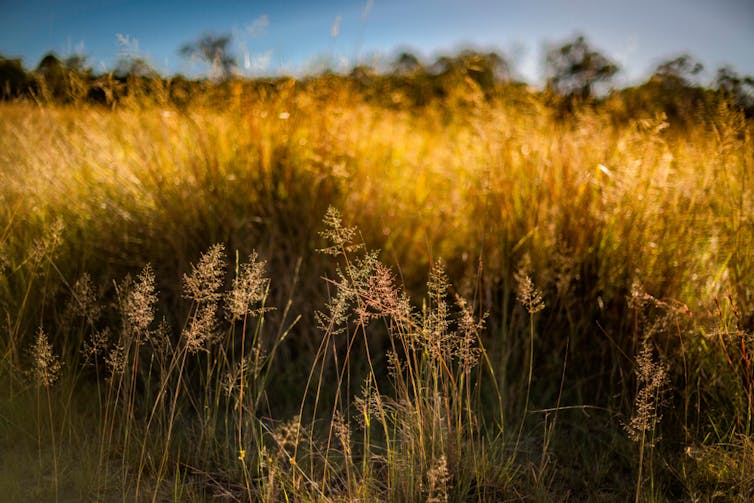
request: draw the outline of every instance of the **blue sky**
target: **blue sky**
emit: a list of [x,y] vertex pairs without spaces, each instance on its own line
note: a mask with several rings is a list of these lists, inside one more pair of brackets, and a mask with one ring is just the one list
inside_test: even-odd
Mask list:
[[535,84],[542,76],[543,49],[547,43],[558,44],[578,33],[584,33],[591,44],[620,63],[622,70],[618,83],[632,83],[647,77],[658,62],[688,51],[705,63],[709,79],[719,65],[730,64],[742,74],[754,74],[754,0],[532,0],[525,2],[482,0],[353,0],[300,1],[187,0],[172,2],[123,0],[13,1],[0,0],[0,55],[23,58],[26,67],[33,68],[45,53],[52,49],[61,56],[82,53],[97,71],[113,68],[120,54],[142,56],[161,72],[195,74],[205,69],[179,56],[178,47],[206,33],[232,33],[240,70],[249,75],[305,72],[327,62],[343,69],[354,64],[385,61],[400,48],[408,48],[427,59],[465,47],[496,50],[512,59],[521,77]]

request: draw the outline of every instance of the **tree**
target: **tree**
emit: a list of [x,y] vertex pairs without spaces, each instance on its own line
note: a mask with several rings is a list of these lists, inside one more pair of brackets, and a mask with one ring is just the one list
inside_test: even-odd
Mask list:
[[43,95],[56,100],[66,100],[69,96],[70,86],[69,88],[66,69],[63,63],[54,53],[47,53],[40,61],[35,72],[39,78]]
[[687,54],[683,54],[658,65],[655,70],[652,79],[662,83],[666,88],[673,89],[683,87],[691,87],[694,83],[698,75],[704,70],[704,65],[692,56]]
[[119,59],[114,72],[115,77],[120,79],[135,78],[154,78],[158,77],[158,73],[144,58],[138,57],[123,57]]
[[508,61],[498,54],[494,52],[489,52],[485,53],[472,50],[465,50],[454,56],[442,56],[436,60],[432,67],[432,71],[439,75],[446,75],[455,74],[467,76],[471,78],[484,87],[491,84],[495,81],[508,79],[510,68]]
[[24,68],[20,59],[8,59],[0,56],[0,97],[5,99],[17,97],[26,92],[30,84],[30,80]]
[[577,36],[575,39],[561,46],[549,49],[546,54],[547,86],[562,96],[571,98],[576,97],[586,100],[592,96],[595,84],[602,82],[609,82],[619,69],[618,65],[600,52],[591,48],[583,36]]
[[220,72],[220,80],[226,80],[231,76],[233,68],[236,68],[236,59],[232,54],[229,48],[231,37],[230,35],[222,35],[218,36],[211,34],[206,34],[197,41],[183,45],[180,49],[181,55],[188,58],[197,58],[212,66],[213,73]]
[[423,66],[418,57],[410,52],[402,51],[397,57],[392,64],[393,73],[396,75],[406,76],[413,75],[423,70]]
[[715,83],[718,91],[730,97],[734,102],[740,106],[750,115],[754,112],[754,77],[750,76],[740,76],[736,71],[729,67],[725,66],[718,69]]
[[479,52],[472,50],[465,50],[454,56],[443,56],[439,58],[431,65],[430,70],[434,76],[435,83],[442,90],[440,94],[445,95],[452,89],[468,89],[469,84],[483,93],[485,97],[489,98],[495,94],[498,83],[509,78],[509,63],[502,57],[494,52]]
[[369,83],[373,80],[376,75],[374,68],[368,65],[359,65],[352,68],[351,72],[349,74],[349,78],[353,81],[365,85]]
[[87,56],[80,54],[75,54],[68,57],[63,61],[63,65],[69,72],[73,72],[78,74],[82,76],[89,76],[93,70],[87,65]]
[[506,59],[494,52],[489,52],[485,53],[472,51],[464,51],[456,58],[461,66],[465,69],[466,74],[480,86],[484,91],[491,90],[498,81],[508,80],[510,76],[510,65]]
[[47,53],[40,61],[37,66],[36,71],[37,73],[46,78],[51,78],[58,74],[63,73],[64,69],[64,65],[54,53]]

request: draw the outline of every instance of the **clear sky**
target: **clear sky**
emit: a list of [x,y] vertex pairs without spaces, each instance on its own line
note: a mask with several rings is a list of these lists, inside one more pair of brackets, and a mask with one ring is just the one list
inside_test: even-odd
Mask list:
[[233,46],[241,71],[249,75],[299,73],[328,62],[337,69],[390,58],[398,48],[408,48],[427,59],[465,47],[496,50],[512,59],[520,76],[535,84],[541,79],[544,45],[560,43],[581,32],[591,44],[622,65],[619,83],[632,83],[647,77],[658,62],[688,52],[704,62],[709,79],[719,65],[730,64],[740,73],[754,75],[754,0],[468,0],[294,0],[262,1],[236,0],[187,0],[171,2],[142,0],[72,0],[66,1],[0,0],[0,54],[9,57],[22,57],[27,68],[33,68],[47,51],[53,50],[62,57],[83,53],[97,72],[112,68],[122,53],[146,58],[160,72],[195,74],[203,69],[178,55],[178,47],[206,33],[233,34]]

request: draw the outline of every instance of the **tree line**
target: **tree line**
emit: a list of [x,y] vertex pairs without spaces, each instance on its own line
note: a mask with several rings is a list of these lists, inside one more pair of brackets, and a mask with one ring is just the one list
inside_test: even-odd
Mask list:
[[[144,97],[160,93],[175,105],[191,101],[191,96],[210,87],[220,89],[232,82],[265,85],[287,78],[247,79],[238,72],[237,58],[230,51],[231,36],[206,35],[178,50],[184,58],[202,61],[210,70],[206,78],[190,79],[180,75],[168,78],[161,75],[143,58],[124,56],[110,72],[96,74],[83,56],[77,55],[61,59],[53,53],[46,54],[32,71],[27,70],[20,59],[0,57],[0,97],[4,100],[27,98],[58,103],[89,103],[113,106],[126,97],[136,95]],[[649,79],[641,85],[617,90],[613,86],[615,77],[620,71],[619,65],[589,43],[584,36],[577,36],[561,45],[549,47],[545,55],[546,85],[541,94],[561,111],[567,113],[579,106],[602,103],[618,95],[626,107],[663,111],[672,119],[723,97],[741,107],[749,117],[754,115],[754,77],[740,75],[731,67],[719,67],[713,81],[705,85],[699,80],[704,66],[691,55],[677,56],[658,65]],[[362,65],[354,67],[346,76],[330,70],[299,80],[304,83],[324,77],[351,85],[372,99],[400,106],[421,106],[474,90],[485,99],[493,99],[516,89],[529,89],[526,84],[517,80],[511,62],[499,53],[468,50],[452,55],[441,56],[429,64],[410,52],[399,53],[385,71],[378,72],[373,67]]]

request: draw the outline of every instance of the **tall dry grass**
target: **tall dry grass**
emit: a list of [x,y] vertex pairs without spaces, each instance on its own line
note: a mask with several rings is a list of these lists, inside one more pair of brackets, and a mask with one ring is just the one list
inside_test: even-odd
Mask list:
[[[722,100],[717,112],[681,129],[660,115],[617,121],[608,106],[582,109],[564,120],[534,93],[492,101],[464,87],[445,101],[407,109],[379,106],[345,85],[325,79],[240,90],[226,100],[209,95],[181,108],[135,99],[114,109],[5,103],[0,109],[0,309],[2,316],[2,446],[20,458],[38,459],[24,470],[7,465],[2,483],[12,499],[189,500],[375,500],[624,499],[705,498],[721,492],[745,501],[752,493],[752,320],[754,316],[754,212],[752,124]],[[27,371],[59,360],[60,379],[29,380]]]

